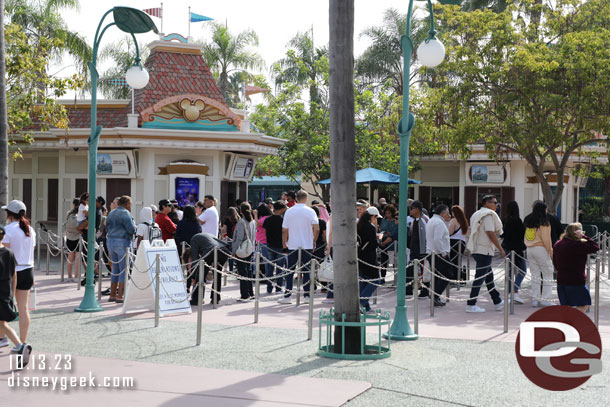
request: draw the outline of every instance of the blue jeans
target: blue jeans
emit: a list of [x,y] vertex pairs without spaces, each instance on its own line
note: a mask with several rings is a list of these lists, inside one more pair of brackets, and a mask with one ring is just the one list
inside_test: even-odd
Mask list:
[[[267,258],[269,262],[265,264],[265,275],[268,280],[267,285],[267,293],[271,293],[273,290],[272,278],[274,275],[274,269],[275,271],[275,275],[280,275],[284,274],[284,271],[280,269],[276,269],[275,265],[276,266],[281,267],[285,267],[286,261],[286,256],[282,253],[283,248],[266,247],[266,255],[263,251],[263,255]],[[277,292],[281,291],[281,287],[283,286],[283,277],[275,279],[276,291]]]
[[[296,270],[298,259],[298,250],[294,250],[292,253],[288,254],[287,259],[287,268],[292,270]],[[303,274],[303,284],[304,296],[309,296],[309,269],[310,267],[308,263],[306,267],[301,267],[301,271],[307,272]],[[285,297],[288,298],[290,297],[292,293],[294,276],[292,272],[286,276],[286,288]],[[302,249],[301,252],[301,264],[303,265],[307,263],[311,260],[312,254],[312,250]]]
[[[492,269],[491,265],[493,256],[484,255],[474,253],[473,257],[476,263],[476,271],[470,295],[471,299],[467,301],[467,305],[471,306],[476,304],[477,298],[484,279],[488,290],[494,304],[498,304],[502,301],[499,293],[495,288],[493,273],[490,273]],[[487,276],[483,278],[483,275],[488,274]]]
[[131,243],[131,239],[111,238],[107,238],[107,246],[112,264],[111,283],[123,283],[125,280],[125,276],[127,272],[126,267],[127,259],[126,254]]
[[[368,297],[372,296],[375,291],[376,291],[377,287],[375,284],[379,285],[381,281],[380,279],[370,281],[359,281],[360,293],[360,297],[366,297],[368,298],[361,298],[360,301],[361,306],[367,311],[371,309]],[[364,276],[360,276],[360,278],[368,280],[370,279]]]

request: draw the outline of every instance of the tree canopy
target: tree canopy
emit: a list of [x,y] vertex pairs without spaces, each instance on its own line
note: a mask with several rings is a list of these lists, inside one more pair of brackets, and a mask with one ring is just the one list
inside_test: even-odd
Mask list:
[[[610,99],[606,96],[610,85],[610,21],[610,3],[604,0],[560,0],[545,4],[529,0],[508,6],[505,11],[497,13],[491,10],[464,12],[453,6],[437,6],[437,16],[446,33],[442,40],[447,48],[446,61],[436,69],[443,86],[425,89],[435,104],[427,113],[430,120],[434,115],[437,129],[451,150],[467,158],[473,144],[483,144],[492,159],[501,160],[511,153],[522,157],[531,165],[551,211],[555,213],[561,198],[570,155],[596,157],[586,149],[610,131]],[[552,191],[550,178],[557,179],[557,190]]]

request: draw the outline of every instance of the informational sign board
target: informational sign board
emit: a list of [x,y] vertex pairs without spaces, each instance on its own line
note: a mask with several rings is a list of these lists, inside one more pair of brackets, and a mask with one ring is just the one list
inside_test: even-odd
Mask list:
[[135,266],[131,273],[131,277],[127,282],[125,301],[123,306],[122,313],[133,311],[154,310],[155,304],[155,296],[157,288],[155,283],[156,263],[157,253],[160,258],[160,271],[159,312],[161,316],[178,313],[191,313],[191,308],[182,272],[182,268],[179,258],[175,241],[171,239],[165,242],[158,240],[151,242],[142,239],[136,257]]
[[229,166],[229,170],[226,175],[230,180],[239,181],[250,181],[252,178],[254,171],[253,172],[256,162],[256,158],[251,156],[241,155],[233,155],[230,162]]
[[199,198],[199,193],[200,187],[199,178],[195,177],[176,177],[174,182],[175,184],[175,197],[178,202],[180,206],[184,207],[188,205],[195,205]]
[[486,163],[467,163],[466,168],[467,174],[466,185],[483,185],[487,184],[504,185],[508,185],[510,182],[510,165],[509,163],[502,165],[490,165]]
[[133,178],[135,177],[135,169],[132,151],[112,151],[105,150],[97,152],[96,163],[96,172],[98,177],[103,178],[107,178],[118,177],[122,178],[126,177]]

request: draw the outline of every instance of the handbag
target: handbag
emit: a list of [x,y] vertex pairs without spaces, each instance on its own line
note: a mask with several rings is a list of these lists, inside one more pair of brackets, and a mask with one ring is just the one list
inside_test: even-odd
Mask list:
[[245,229],[246,239],[241,242],[236,252],[236,256],[240,258],[246,258],[251,255],[254,251],[254,245],[250,237],[250,232],[249,234],[250,225],[245,223]]
[[324,282],[333,282],[334,278],[333,267],[333,262],[331,257],[325,257],[323,261],[320,265],[317,273],[317,277],[319,281]]

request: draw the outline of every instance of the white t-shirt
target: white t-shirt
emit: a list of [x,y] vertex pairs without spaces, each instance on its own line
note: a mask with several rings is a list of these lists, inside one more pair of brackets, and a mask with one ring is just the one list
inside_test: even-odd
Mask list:
[[218,212],[215,206],[211,206],[204,211],[199,217],[199,221],[206,222],[202,226],[202,232],[211,234],[215,237],[217,237],[219,232],[219,217]]
[[300,247],[304,249],[313,250],[313,232],[312,225],[315,225],[319,223],[316,213],[309,207],[304,204],[298,203],[285,212],[282,227],[284,229],[288,229],[289,236],[288,238],[287,245],[289,250],[295,250]]
[[87,211],[88,211],[88,205],[80,204],[78,210],[77,216],[77,220],[79,223],[87,219],[87,217],[84,212]]
[[17,272],[34,267],[34,248],[36,244],[36,233],[30,225],[30,236],[26,236],[19,226],[19,222],[15,221],[4,227],[6,233],[2,243],[5,244],[9,244],[17,262],[16,270]]

